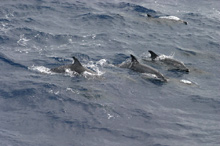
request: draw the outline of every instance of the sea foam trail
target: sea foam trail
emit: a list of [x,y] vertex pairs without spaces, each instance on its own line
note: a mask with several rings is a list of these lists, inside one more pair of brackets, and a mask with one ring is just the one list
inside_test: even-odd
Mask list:
[[54,73],[49,70],[51,69],[44,66],[39,66],[31,65],[33,66],[27,68],[30,70],[37,71],[38,72],[46,74],[56,74]]

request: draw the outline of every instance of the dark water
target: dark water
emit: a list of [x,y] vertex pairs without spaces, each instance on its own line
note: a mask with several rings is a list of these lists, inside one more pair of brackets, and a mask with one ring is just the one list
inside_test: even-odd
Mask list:
[[[67,0],[62,1],[54,0],[1,0],[0,7],[0,76],[1,80],[0,89],[0,145],[9,146],[98,146],[179,146],[216,146],[220,145],[220,83],[220,45],[219,41],[220,35],[220,9],[218,0],[205,1],[177,0],[160,1],[148,0],[142,1],[138,0],[124,1],[93,1],[85,0],[81,1]],[[128,59],[130,54],[134,54],[140,61],[156,68],[170,80],[166,83],[160,83],[146,79],[140,74],[127,69],[122,69],[115,66]],[[168,55],[175,53],[174,58],[183,62],[190,69],[189,73],[167,71],[166,68],[141,60],[148,57],[148,50],[152,50],[160,54]],[[71,56],[76,56],[84,66],[89,67],[97,72],[99,76],[74,76],[70,74],[52,74],[48,69],[73,62]],[[147,19],[147,14],[157,17],[170,15],[178,17],[188,22],[188,26],[182,23],[159,19]]]

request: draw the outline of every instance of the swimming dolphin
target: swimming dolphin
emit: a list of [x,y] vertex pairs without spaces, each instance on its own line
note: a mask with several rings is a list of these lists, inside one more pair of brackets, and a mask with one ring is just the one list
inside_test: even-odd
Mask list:
[[190,71],[184,64],[184,63],[179,61],[172,58],[166,57],[161,57],[157,55],[157,54],[150,50],[148,51],[151,55],[152,62],[153,61],[159,61],[172,68],[172,70],[175,70],[188,72]]
[[74,57],[71,57],[74,59],[74,63],[72,64],[62,66],[50,69],[50,71],[58,73],[65,73],[66,69],[70,69],[72,71],[77,72],[75,73],[81,74],[85,72],[85,71],[93,74],[95,73],[93,71],[88,69],[88,68],[82,66],[78,59]]
[[119,67],[124,68],[128,68],[136,72],[142,73],[146,73],[156,75],[156,77],[162,81],[167,81],[167,80],[160,72],[153,68],[149,66],[139,63],[139,62],[136,58],[136,57],[131,54],[130,57],[131,55],[131,60],[130,62],[126,62],[119,65]]
[[184,23],[186,25],[189,23],[185,21],[180,19],[181,18],[179,18],[175,16],[157,16],[153,17],[152,15],[148,14],[146,15],[150,18],[157,18],[166,20],[176,22]]

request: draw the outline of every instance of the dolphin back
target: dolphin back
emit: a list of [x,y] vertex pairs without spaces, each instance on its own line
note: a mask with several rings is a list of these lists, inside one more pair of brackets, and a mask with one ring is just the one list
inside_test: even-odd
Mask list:
[[82,65],[76,57],[71,57],[74,59],[74,63],[72,64],[61,66],[54,68],[50,69],[50,71],[58,73],[65,73],[66,69],[70,69],[72,71],[77,72],[75,73],[81,74],[86,71],[90,73],[93,73],[94,75],[94,72],[83,66]]
[[61,66],[54,68],[50,69],[50,71],[57,73],[65,73],[66,69],[70,68],[71,65],[63,65],[65,66]]
[[137,59],[132,54],[131,57],[131,61],[132,61],[130,66],[128,67],[132,70],[140,73],[147,73],[156,75],[157,77],[163,81],[167,81],[167,79],[162,75],[164,74],[162,74],[157,70],[150,66],[139,63]]

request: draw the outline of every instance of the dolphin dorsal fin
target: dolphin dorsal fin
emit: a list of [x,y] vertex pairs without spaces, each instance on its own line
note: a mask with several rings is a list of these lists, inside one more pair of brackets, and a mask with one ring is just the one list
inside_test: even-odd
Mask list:
[[158,55],[152,51],[151,50],[147,51],[151,54],[151,59],[154,60],[157,56],[158,58]]
[[131,57],[131,61],[134,62],[139,63],[135,56],[134,57],[131,53],[130,55]]
[[82,66],[78,59],[77,58],[73,56],[72,59],[73,57],[74,61],[73,65],[78,66]]

